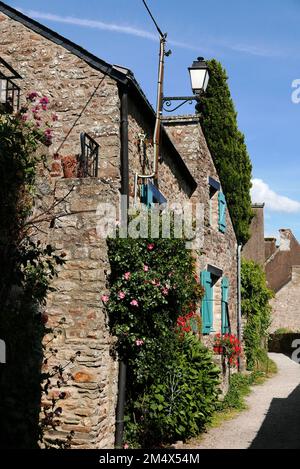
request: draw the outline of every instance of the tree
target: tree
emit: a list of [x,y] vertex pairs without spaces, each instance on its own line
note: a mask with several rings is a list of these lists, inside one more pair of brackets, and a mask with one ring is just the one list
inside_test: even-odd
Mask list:
[[250,195],[252,166],[250,158],[248,154],[245,142],[244,135],[239,131],[237,123],[237,115],[227,82],[227,77],[226,72],[217,60],[208,61],[210,79],[205,96],[202,99],[202,126],[206,140],[221,180],[222,186],[224,191],[236,234],[239,242],[243,244],[249,239],[249,228],[252,217],[251,199]]

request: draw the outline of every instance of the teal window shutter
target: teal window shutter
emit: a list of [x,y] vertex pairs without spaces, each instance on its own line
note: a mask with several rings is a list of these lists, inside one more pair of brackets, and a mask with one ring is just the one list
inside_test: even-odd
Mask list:
[[229,311],[228,307],[229,287],[229,282],[227,277],[223,277],[221,285],[222,292],[221,307],[221,312],[222,330],[222,334],[228,333],[230,332],[229,315],[228,317]]
[[146,205],[147,205],[148,208],[150,208],[153,202],[153,194],[150,188],[147,184],[142,184],[141,187],[141,202]]
[[226,229],[226,200],[224,194],[221,192],[219,192],[218,197],[218,203],[219,213],[218,220],[219,230],[223,233],[225,233]]
[[201,274],[201,283],[205,290],[205,294],[202,300],[201,310],[202,312],[202,334],[208,334],[212,331],[213,327],[213,290],[211,273],[207,271],[203,271]]

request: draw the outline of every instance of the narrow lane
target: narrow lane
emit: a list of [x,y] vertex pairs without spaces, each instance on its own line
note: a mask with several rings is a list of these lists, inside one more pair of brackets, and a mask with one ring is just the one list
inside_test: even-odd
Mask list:
[[269,353],[270,357],[278,365],[278,373],[261,385],[253,387],[251,395],[246,398],[248,409],[232,419],[223,423],[220,427],[209,430],[196,448],[201,449],[245,449],[249,448],[272,449],[300,449],[300,365],[294,362],[282,354]]

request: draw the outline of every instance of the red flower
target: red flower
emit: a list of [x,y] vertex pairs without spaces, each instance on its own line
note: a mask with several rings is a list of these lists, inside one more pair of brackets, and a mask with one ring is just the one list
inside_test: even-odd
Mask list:
[[147,245],[147,249],[150,251],[152,251],[153,250],[155,246],[154,243],[150,243]]

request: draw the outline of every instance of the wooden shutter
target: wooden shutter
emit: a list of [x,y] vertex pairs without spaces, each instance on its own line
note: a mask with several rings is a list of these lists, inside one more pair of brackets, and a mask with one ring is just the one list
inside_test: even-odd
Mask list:
[[229,291],[229,282],[227,277],[223,277],[221,285],[222,292],[221,307],[222,332],[222,334],[224,334],[230,332],[229,315],[228,303]]
[[219,214],[218,218],[219,230],[223,233],[225,233],[226,229],[226,200],[224,194],[221,192],[219,192],[218,197]]
[[208,334],[212,331],[213,323],[213,290],[211,273],[207,271],[203,271],[201,274],[201,283],[205,290],[205,294],[202,301],[201,311],[202,313],[202,334]]
[[143,184],[141,187],[141,202],[146,205],[147,205],[148,208],[150,208],[153,202],[153,194],[148,185],[147,184]]

